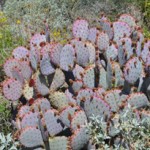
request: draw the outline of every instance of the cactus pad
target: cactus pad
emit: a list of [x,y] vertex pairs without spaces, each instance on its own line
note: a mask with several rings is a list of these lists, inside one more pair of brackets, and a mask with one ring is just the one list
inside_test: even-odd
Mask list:
[[20,141],[22,145],[24,145],[26,147],[32,147],[39,146],[44,144],[43,141],[42,137],[41,132],[38,128],[37,130],[36,127],[28,127],[24,129],[23,129],[19,138]]
[[94,114],[96,116],[100,116],[104,118],[110,116],[110,108],[109,104],[102,99],[102,98],[94,96],[94,97],[89,100],[86,100],[84,104],[84,109],[88,118],[88,119]]
[[53,90],[51,91],[55,90],[64,84],[65,80],[65,77],[63,72],[61,71],[63,70],[57,69],[55,70],[55,74],[52,82],[50,88],[50,90]]
[[71,120],[71,129],[74,131],[77,129],[82,127],[86,125],[87,123],[87,119],[86,115],[84,111],[80,110],[80,111],[75,112]]
[[20,66],[20,61],[19,61],[15,59],[10,59],[6,61],[4,65],[4,70],[7,76],[9,77],[13,77],[12,73],[12,69],[15,68],[19,68]]
[[133,30],[135,26],[136,28],[136,22],[135,18],[128,14],[123,14],[119,17],[119,21],[120,21],[127,23]]
[[89,31],[88,26],[88,22],[85,20],[83,20],[79,19],[81,20],[76,20],[73,25],[73,33],[74,37],[79,38],[81,38],[85,40],[86,39],[87,39]]
[[23,117],[21,121],[21,126],[22,128],[31,127],[29,126],[34,127],[38,127],[38,113],[34,113],[30,112],[25,115]]
[[113,23],[114,35],[114,41],[118,43],[120,38],[123,38],[125,36],[129,37],[131,33],[131,29],[129,25],[127,23],[118,21],[119,22],[115,22]]
[[23,94],[26,99],[26,100],[30,100],[32,97],[33,99],[34,91],[33,87],[30,87],[28,82],[26,82],[23,88]]
[[72,70],[72,69],[74,66],[75,55],[75,51],[71,44],[67,44],[62,48],[60,56],[60,65],[61,69],[67,71]]
[[49,138],[49,142],[50,148],[52,150],[69,150],[70,148],[70,142],[68,138],[64,136],[60,136],[62,137],[57,137]]
[[49,53],[44,53],[41,61],[40,62],[40,68],[43,75],[47,75],[51,74],[55,72],[55,70],[51,64],[50,62],[50,58],[48,54]]
[[3,84],[3,91],[4,95],[8,100],[12,100],[13,101],[17,100],[21,97],[22,93],[22,84],[18,81],[12,78],[13,79],[10,79],[6,80]]
[[71,146],[73,150],[77,150],[81,149],[86,145],[89,140],[89,136],[86,132],[86,128],[84,127],[81,128],[76,130],[72,136],[71,137]]
[[45,112],[51,108],[51,106],[49,102],[46,98],[40,98],[36,99],[32,106],[32,109],[36,112],[40,112],[44,113]]
[[102,32],[102,33],[99,34],[97,38],[97,42],[96,42],[98,47],[100,50],[101,51],[106,51],[108,49],[109,45],[109,38],[107,34],[107,33]]
[[80,66],[77,64],[76,64],[74,69],[73,72],[75,78],[77,79],[81,79],[81,75],[84,71],[84,69]]
[[65,124],[63,125],[66,125],[68,127],[70,127],[70,123],[73,116],[75,112],[79,110],[79,107],[73,107],[69,106],[65,108],[61,111],[60,116],[61,121]]
[[24,59],[22,60],[27,60],[28,62],[29,56],[29,49],[28,51],[25,47],[19,46],[21,47],[18,47],[13,50],[12,54],[15,59],[21,60]]
[[132,95],[131,93],[127,99],[127,102],[132,106],[136,108],[144,107],[145,106],[149,106],[150,104],[145,94],[141,93],[133,93]]
[[44,116],[44,120],[46,125],[46,127],[51,137],[52,136],[53,136],[61,132],[63,128],[62,127],[58,119],[58,116],[55,115],[54,112],[55,111],[49,110],[42,116]]
[[50,101],[52,105],[60,110],[66,107],[67,105],[68,107],[69,101],[66,95],[64,94],[66,93],[61,92],[57,91],[59,92],[52,92],[49,97],[50,99]]
[[83,83],[86,87],[93,88],[94,87],[95,79],[94,70],[94,66],[90,66],[87,68],[86,69],[83,74]]
[[136,82],[139,77],[141,76],[142,70],[142,64],[140,60],[136,57],[134,57],[130,59],[125,65],[124,72],[124,76],[127,81],[132,84]]

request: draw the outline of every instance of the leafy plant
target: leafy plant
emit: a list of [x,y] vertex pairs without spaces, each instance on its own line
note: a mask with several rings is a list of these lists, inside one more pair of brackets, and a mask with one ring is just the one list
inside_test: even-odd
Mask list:
[[2,133],[6,134],[12,131],[11,116],[11,112],[9,106],[8,108],[8,103],[5,99],[6,102],[5,103],[2,99],[2,97],[0,97],[0,132],[4,132]]
[[[112,148],[117,150],[120,149],[146,150],[149,149],[150,145],[149,141],[150,129],[150,117],[139,118],[139,120],[137,115],[133,109],[129,104],[128,106],[120,115],[116,114],[112,119],[117,119],[113,126],[115,128],[111,129],[114,131],[109,131],[107,130],[107,126],[106,124],[100,116],[95,116],[91,117],[91,121],[87,124],[87,131],[90,135],[92,143],[97,147],[101,149],[107,149],[107,150]],[[112,132],[114,133],[116,138],[109,133]],[[111,145],[112,143],[116,143],[115,145]]]
[[9,150],[7,149],[12,150],[18,150],[18,148],[17,148],[19,144],[19,142],[14,141],[12,136],[11,133],[7,134],[7,136],[5,136],[1,131],[0,133],[0,149],[3,150]]

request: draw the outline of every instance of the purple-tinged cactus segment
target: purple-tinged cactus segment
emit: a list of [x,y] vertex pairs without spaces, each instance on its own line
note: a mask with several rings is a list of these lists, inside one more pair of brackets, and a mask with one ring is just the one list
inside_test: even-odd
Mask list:
[[27,100],[31,100],[29,99],[33,98],[34,94],[34,88],[29,86],[29,84],[26,80],[23,88],[23,95],[26,99]]
[[83,148],[88,142],[90,137],[89,136],[86,130],[87,130],[86,127],[82,127],[82,128],[76,130],[72,136],[71,137],[71,144],[72,150],[78,150]]
[[26,147],[33,147],[37,146],[44,145],[41,133],[41,131],[35,127],[28,127],[24,129],[21,131],[21,133],[19,139],[22,145],[24,145]]
[[41,61],[40,62],[40,66],[41,72],[43,75],[47,75],[51,74],[55,72],[55,70],[50,62],[50,58],[48,53],[46,53],[48,52],[44,53]]
[[13,77],[12,73],[12,69],[15,68],[20,68],[20,61],[15,59],[9,59],[5,62],[4,66],[4,70],[7,76],[9,77]]
[[85,112],[82,110],[76,112],[75,113],[72,118],[71,121],[71,129],[74,131],[77,129],[82,127],[86,125],[87,123],[87,118]]
[[77,81],[73,81],[72,87],[74,92],[76,93],[77,92],[82,88],[83,84],[82,80],[75,80]]
[[150,40],[148,41],[144,44],[144,47],[141,53],[141,57],[144,62],[146,62],[146,59],[148,55],[150,52]]
[[18,112],[18,116],[19,118],[23,118],[24,115],[30,112],[30,107],[26,105],[23,106],[22,105]]
[[100,71],[99,82],[99,86],[100,86],[106,90],[108,87],[106,76],[107,74],[106,70],[101,66],[99,66],[99,71],[100,69],[99,73]]
[[22,59],[28,61],[29,57],[29,50],[28,50],[24,47],[20,46],[20,47],[15,48],[12,53],[12,54],[15,59],[22,60]]
[[38,127],[38,113],[28,112],[30,113],[25,114],[22,119],[21,122],[21,127],[22,129],[27,127],[31,127],[29,126],[34,127]]
[[149,53],[146,60],[145,66],[145,70],[148,75],[150,75],[150,51]]
[[121,38],[119,42],[120,44],[120,46],[121,44],[124,50],[125,50],[126,60],[131,59],[129,58],[133,55],[133,51],[132,42],[131,38],[127,37],[123,38]]
[[81,38],[85,40],[87,39],[89,31],[88,27],[89,25],[87,21],[85,20],[76,20],[73,24],[73,36],[76,38]]
[[94,70],[94,66],[90,66],[87,68],[86,69],[84,72],[83,77],[83,83],[86,87],[93,88],[95,83],[95,79]]
[[94,64],[96,59],[96,52],[95,47],[92,43],[88,42],[86,44],[89,55],[89,64]]
[[50,101],[53,106],[59,110],[61,110],[66,107],[69,106],[69,101],[66,95],[65,94],[65,93],[57,91],[58,92],[54,91],[56,92],[52,92],[49,96]]
[[65,76],[61,69],[56,69],[55,72],[55,74],[52,82],[50,86],[50,91],[54,91],[60,87],[65,83]]
[[54,45],[54,43],[46,43],[46,45],[45,46],[41,48],[40,52],[41,54],[50,53],[50,52]]
[[60,112],[60,119],[63,123],[65,125],[68,127],[70,127],[70,123],[73,116],[75,112],[80,110],[79,107],[76,106],[76,107],[69,106],[65,108]]
[[78,39],[74,39],[70,42],[75,46],[76,57],[76,61],[78,64],[79,65],[83,66],[84,67],[88,65],[89,63],[89,56],[90,58],[89,53],[87,47],[86,42],[80,41]]
[[125,80],[129,82],[130,84],[134,84],[137,80],[139,78],[140,78],[142,71],[142,62],[138,59],[140,58],[134,57],[130,59],[125,65],[124,70],[124,74]]
[[111,44],[106,51],[106,55],[107,59],[116,60],[118,55],[118,49],[116,45],[115,44]]
[[132,106],[136,108],[140,108],[146,106],[150,106],[150,103],[147,98],[145,94],[143,93],[132,93],[132,95],[131,93],[127,99],[127,102]]
[[36,34],[33,36],[32,37],[30,41],[30,46],[31,50],[40,49],[41,47],[41,43],[45,42],[44,43],[46,42],[46,38],[45,35],[40,34]]
[[31,64],[31,67],[35,70],[36,70],[38,65],[39,59],[39,58],[38,54],[36,50],[34,51],[35,50],[31,50],[29,55],[29,59]]
[[108,34],[109,39],[112,40],[114,35],[113,28],[112,27],[112,23],[106,20],[104,21],[103,21],[102,25],[101,25],[104,32]]
[[136,51],[136,55],[139,57],[141,54],[142,48],[142,44],[144,41],[144,34],[143,36],[142,32],[139,31],[137,34],[137,38],[138,42],[137,40]]
[[63,47],[61,44],[57,43],[55,44],[54,44],[52,49],[50,51],[50,59],[54,65],[59,66],[60,66],[60,57],[61,51]]
[[71,149],[70,142],[69,138],[68,138],[64,136],[57,136],[59,137],[55,137],[49,138],[49,140],[50,150],[67,150]]
[[8,100],[12,100],[13,101],[17,100],[21,97],[22,93],[22,84],[18,81],[12,78],[7,80],[3,83],[3,91],[4,95]]
[[101,87],[97,87],[99,88],[94,89],[94,96],[103,98],[105,91],[106,90]]
[[29,64],[29,62],[23,61],[21,62],[20,63],[20,68],[22,75],[23,76],[25,80],[29,80],[31,78],[32,74],[32,70]]
[[48,94],[49,94],[49,89],[45,84],[41,82],[40,78],[40,74],[38,70],[33,76],[35,85],[35,88],[38,93],[44,96]]
[[69,90],[68,88],[65,92],[65,94],[68,99],[69,103],[74,104],[72,105],[76,105],[76,101],[74,97],[73,98],[73,94],[69,92]]
[[72,70],[74,66],[75,56],[75,51],[72,45],[71,44],[67,44],[62,48],[60,56],[60,68],[63,70],[67,71]]
[[88,40],[93,43],[97,42],[96,41],[96,39],[98,31],[96,28],[97,27],[92,27],[94,28],[90,28],[89,31],[88,36]]
[[84,109],[89,120],[92,115],[99,116],[103,118],[111,116],[110,115],[110,111],[111,113],[110,109],[111,109],[109,104],[101,98],[99,97],[94,96],[94,97],[89,100],[86,100],[84,104]]
[[131,34],[131,30],[130,26],[126,23],[125,22],[121,22],[117,21],[119,22],[115,22],[113,23],[114,35],[114,41],[117,42],[117,45],[121,37],[122,39],[124,36],[129,37]]
[[32,106],[32,109],[36,112],[40,112],[44,113],[48,110],[52,108],[51,107],[49,100],[48,102],[48,99],[44,98],[40,98],[36,99]]
[[104,98],[108,103],[111,107],[111,111],[116,112],[118,112],[119,108],[119,106],[123,103],[121,102],[125,101],[127,96],[125,95],[120,95],[121,91],[122,90],[117,89],[113,89],[115,90],[112,90],[105,92],[105,94]]
[[100,33],[99,34],[97,38],[97,42],[96,43],[100,51],[106,51],[108,49],[109,45],[109,38],[107,34],[107,33],[102,32]]
[[115,62],[112,62],[112,69],[115,76],[114,79],[115,77],[115,87],[121,86],[124,85],[124,80],[123,73],[120,67],[119,63]]
[[82,73],[83,75],[84,69],[82,67],[77,64],[76,63],[74,70],[73,68],[73,73],[75,78],[80,80],[82,78],[81,75]]
[[47,112],[46,111],[44,115],[43,115],[46,126],[47,129],[51,137],[52,136],[53,136],[61,132],[63,129],[60,122],[59,121],[58,115],[57,117],[54,112],[55,111],[49,110]]
[[136,22],[135,18],[128,14],[123,14],[119,17],[118,21],[124,22],[128,24],[132,29],[133,31],[136,26]]
[[77,98],[76,96],[77,104],[82,107],[81,105],[83,105],[81,104],[87,100],[90,100],[93,95],[94,94],[92,89],[88,88],[84,89],[81,89],[78,93]]
[[24,78],[21,72],[18,68],[13,68],[12,70],[12,74],[13,78],[17,80],[21,83],[23,84],[24,82]]

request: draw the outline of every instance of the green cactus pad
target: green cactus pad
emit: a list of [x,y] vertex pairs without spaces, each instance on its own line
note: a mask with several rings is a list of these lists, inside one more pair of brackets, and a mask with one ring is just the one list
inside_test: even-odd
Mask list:
[[52,105],[59,110],[60,110],[68,106],[69,105],[69,101],[66,95],[65,94],[65,93],[57,91],[56,93],[56,91],[51,93],[50,92],[49,98]]
[[70,143],[69,138],[68,138],[64,136],[59,137],[61,136],[59,136],[57,137],[49,138],[49,140],[50,150],[69,150],[70,148]]

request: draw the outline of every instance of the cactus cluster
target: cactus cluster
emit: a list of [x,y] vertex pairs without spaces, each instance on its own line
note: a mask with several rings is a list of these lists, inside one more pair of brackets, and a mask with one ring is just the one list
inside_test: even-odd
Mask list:
[[34,34],[30,41],[29,45],[25,47],[20,46],[13,50],[12,57],[5,62],[4,69],[7,77],[3,83],[3,93],[7,99],[13,102],[18,101],[19,103],[17,108],[18,112],[17,116],[15,120],[15,125],[17,129],[16,136],[23,146],[31,148],[58,150],[60,149],[65,150],[70,149],[79,150],[85,147],[90,140],[90,136],[87,132],[86,125],[89,122],[92,115],[99,116],[108,124],[108,130],[111,134],[112,125],[110,121],[113,117],[113,113],[120,113],[127,108],[128,104],[140,112],[141,107],[145,109],[143,116],[149,116],[150,96],[150,40],[145,40],[141,29],[137,24],[135,19],[131,16],[127,14],[122,14],[115,22],[111,22],[104,14],[99,20],[100,24],[100,28],[91,27],[87,20],[79,18],[73,23],[72,32],[72,39],[68,40],[67,44],[63,45],[59,43],[47,42],[46,40],[45,33]]

